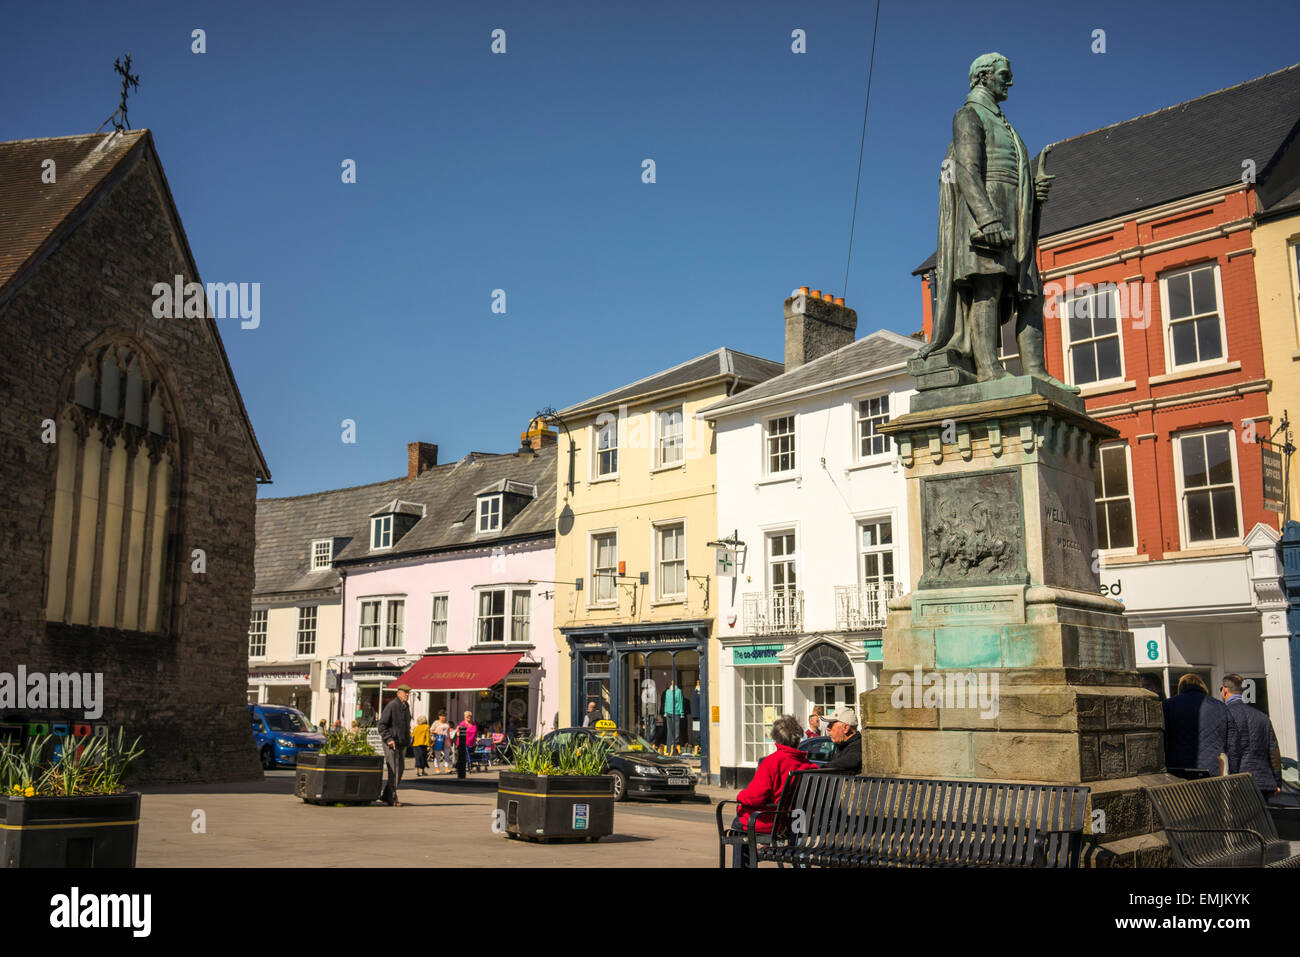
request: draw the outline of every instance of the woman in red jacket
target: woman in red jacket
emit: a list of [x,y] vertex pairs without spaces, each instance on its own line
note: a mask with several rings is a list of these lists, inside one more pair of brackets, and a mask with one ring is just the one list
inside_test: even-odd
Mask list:
[[816,766],[807,761],[805,753],[796,747],[802,736],[801,724],[790,714],[777,719],[773,724],[770,735],[777,749],[761,761],[750,784],[737,795],[738,806],[736,819],[732,823],[732,830],[746,830],[752,825],[757,834],[771,834],[775,817],[772,812],[754,813],[754,809],[767,805],[777,805],[789,772],[797,770],[812,769]]

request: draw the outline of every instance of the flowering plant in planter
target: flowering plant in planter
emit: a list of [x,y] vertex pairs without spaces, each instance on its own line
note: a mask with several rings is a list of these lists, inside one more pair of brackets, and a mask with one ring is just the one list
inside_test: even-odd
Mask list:
[[329,731],[326,736],[326,743],[319,749],[318,753],[328,755],[373,755],[374,751],[367,739],[367,729]]
[[607,759],[611,745],[601,740],[578,740],[576,736],[554,747],[540,739],[519,740],[512,745],[513,770],[500,772],[498,787],[498,817],[506,836],[541,841],[594,841],[613,832],[614,778],[607,773]]
[[33,736],[25,745],[7,744],[0,746],[0,867],[134,867],[137,847],[140,793],[126,791],[123,782],[130,767],[144,753],[138,737],[128,745],[122,728],[115,737],[57,738],[51,735]]
[[377,755],[368,737],[368,729],[328,731],[325,744],[318,751],[299,753],[295,774],[294,795],[309,804],[368,804],[378,799],[382,789],[383,759]]

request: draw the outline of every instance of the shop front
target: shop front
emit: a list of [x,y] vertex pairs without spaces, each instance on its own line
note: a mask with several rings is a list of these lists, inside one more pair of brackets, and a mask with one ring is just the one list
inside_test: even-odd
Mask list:
[[466,711],[471,712],[474,722],[482,733],[501,732],[510,737],[536,734],[542,707],[544,669],[540,663],[523,661],[521,652],[457,653],[429,653],[388,682],[384,691],[388,694],[401,683],[412,687],[410,706],[413,718],[424,714],[432,720],[444,710],[452,724],[459,723]]
[[709,774],[708,696],[707,691],[707,657],[711,620],[620,626],[599,626],[561,629],[571,650],[571,718],[574,724],[582,724],[590,703],[595,702],[602,718],[613,720],[621,728],[640,734],[660,749],[701,760],[701,773]]
[[881,652],[879,631],[866,632],[732,638],[723,643],[720,686],[722,714],[731,716],[731,722],[724,722],[720,750],[720,782],[725,786],[743,786],[750,781],[759,762],[775,748],[768,735],[773,722],[782,715],[791,714],[805,727],[813,708],[819,706],[826,715],[847,707],[859,710],[860,694],[874,689],[878,682]]
[[341,696],[343,713],[337,717],[348,727],[354,720],[362,727],[368,727],[376,723],[383,707],[395,693],[386,686],[406,670],[409,663],[406,659],[384,659],[380,660],[354,660],[344,679],[344,692]]
[[248,672],[247,703],[273,704],[294,707],[310,717],[313,704],[313,670],[319,667],[318,663],[301,661],[294,663],[273,663],[260,664]]

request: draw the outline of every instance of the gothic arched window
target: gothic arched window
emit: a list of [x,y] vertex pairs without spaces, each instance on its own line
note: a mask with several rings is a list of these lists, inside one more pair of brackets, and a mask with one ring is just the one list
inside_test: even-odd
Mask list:
[[160,376],[138,348],[125,341],[96,346],[83,360],[57,421],[55,485],[46,578],[46,620],[153,633],[168,630],[172,576],[168,543],[174,527],[179,444],[175,417]]

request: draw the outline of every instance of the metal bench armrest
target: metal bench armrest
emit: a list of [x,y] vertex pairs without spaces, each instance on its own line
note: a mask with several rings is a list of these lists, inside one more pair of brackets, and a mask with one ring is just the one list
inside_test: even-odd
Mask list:
[[719,838],[720,840],[726,837],[727,825],[723,824],[724,814],[724,807],[729,804],[734,804],[739,806],[739,802],[733,799],[727,799],[718,801],[716,808],[716,819]]
[[1265,850],[1269,841],[1261,833],[1250,828],[1232,827],[1164,827],[1165,832],[1184,833],[1236,833],[1249,835],[1259,843],[1259,865],[1263,866],[1265,859]]

